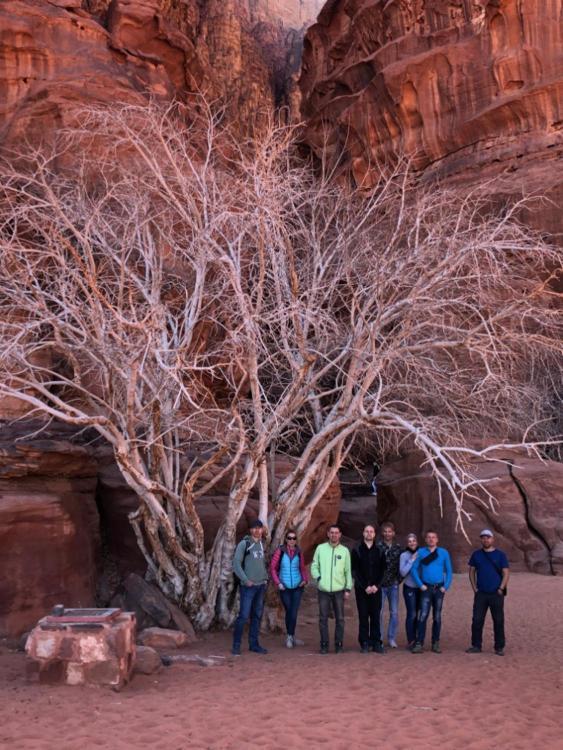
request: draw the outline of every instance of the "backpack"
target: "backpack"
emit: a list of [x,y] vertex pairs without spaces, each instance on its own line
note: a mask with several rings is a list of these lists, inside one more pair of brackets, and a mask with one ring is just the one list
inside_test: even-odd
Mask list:
[[[246,541],[245,549],[241,566],[244,569],[245,562],[250,550],[251,544],[248,539]],[[234,587],[235,591],[241,584],[241,581],[237,574],[233,571],[233,575]]]

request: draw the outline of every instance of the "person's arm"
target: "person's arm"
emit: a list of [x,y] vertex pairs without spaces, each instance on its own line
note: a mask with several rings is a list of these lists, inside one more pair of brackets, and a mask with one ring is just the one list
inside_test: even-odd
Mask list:
[[345,590],[348,594],[351,591],[353,583],[352,579],[351,564],[351,557],[349,549],[345,548],[346,552],[345,557],[345,578],[346,582],[345,586]]
[[445,555],[444,556],[444,567],[446,576],[445,577],[445,584],[444,589],[447,591],[450,587],[452,583],[453,576],[453,572],[450,555],[448,551],[444,550]]
[[270,573],[273,580],[276,586],[280,587],[279,571],[281,555],[281,551],[279,546],[275,551],[272,557],[270,567]]
[[399,564],[400,573],[401,577],[405,578],[409,575],[410,571],[416,560],[416,557],[413,557],[409,552],[405,552],[401,554]]
[[244,538],[237,546],[235,552],[233,560],[233,571],[243,584],[248,584],[249,580],[245,573],[243,569],[243,565],[246,548],[246,541]]
[[367,588],[367,582],[362,574],[361,565],[361,560],[358,548],[354,548],[351,554],[351,561],[352,573],[355,584],[360,588],[364,590]]
[[421,559],[420,554],[411,569],[411,574],[417,586],[422,589],[424,585],[422,580],[420,576],[420,569]]
[[502,574],[502,579],[500,588],[503,593],[506,589],[510,575],[508,559],[504,553],[500,553],[502,554],[501,566]]
[[468,571],[469,573],[469,578],[472,588],[475,594],[477,592],[476,573],[476,569],[477,568],[473,567],[470,563]]
[[379,563],[375,579],[375,585],[377,589],[380,589],[385,574],[386,568],[386,560],[385,555],[379,547],[377,549],[379,556]]
[[320,576],[319,554],[320,544],[315,550],[313,560],[310,567],[312,579],[318,583],[320,580],[321,574]]

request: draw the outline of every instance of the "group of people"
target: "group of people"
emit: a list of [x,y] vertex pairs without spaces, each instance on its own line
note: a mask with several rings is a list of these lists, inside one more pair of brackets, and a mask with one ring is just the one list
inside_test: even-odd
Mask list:
[[[327,540],[315,549],[309,576],[295,530],[287,530],[283,544],[274,552],[268,568],[263,541],[264,526],[259,519],[250,524],[249,534],[236,547],[232,569],[240,584],[240,608],[234,629],[232,653],[240,656],[243,628],[249,620],[249,650],[258,653],[268,653],[259,642],[260,626],[269,577],[278,589],[285,613],[286,647],[292,648],[299,643],[295,635],[298,613],[304,588],[312,579],[317,588],[321,655],[329,652],[329,618],[332,611],[335,620],[334,649],[337,654],[343,651],[345,623],[345,602],[354,590],[359,622],[358,639],[361,652],[384,653],[385,610],[389,610],[386,643],[392,649],[399,647],[396,640],[399,624],[399,590],[402,582],[406,611],[405,626],[407,646],[414,655],[424,652],[427,623],[432,612],[431,651],[440,654],[441,616],[445,595],[452,583],[452,566],[449,552],[438,545],[439,537],[435,530],[427,530],[421,547],[415,534],[408,534],[404,548],[396,542],[395,526],[389,522],[381,524],[380,540],[376,542],[376,527],[370,524],[365,526],[362,539],[351,552],[341,541],[342,534],[338,525],[331,525],[327,532]],[[493,531],[485,528],[480,535],[481,548],[473,551],[469,560],[469,577],[474,593],[470,654],[481,652],[484,623],[489,609],[493,620],[495,654],[502,656],[505,648],[504,605],[509,575],[509,564],[505,553],[495,547]]]

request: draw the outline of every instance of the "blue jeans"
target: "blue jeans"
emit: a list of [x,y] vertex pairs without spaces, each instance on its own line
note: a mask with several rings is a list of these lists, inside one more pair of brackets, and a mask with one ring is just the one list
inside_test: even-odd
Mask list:
[[436,643],[440,640],[441,626],[441,617],[444,595],[440,590],[439,585],[428,585],[427,591],[420,591],[420,613],[417,628],[417,642],[423,645],[426,632],[426,625],[430,612],[432,607],[433,624],[432,622],[432,643]]
[[240,647],[244,626],[246,622],[250,619],[249,637],[249,646],[252,647],[258,645],[261,620],[264,608],[264,603],[266,588],[266,584],[247,586],[240,584],[240,607],[239,614],[235,622],[233,640],[233,647]]
[[381,638],[383,639],[384,633],[384,617],[385,601],[388,600],[390,614],[387,639],[390,641],[395,640],[398,627],[399,584],[395,583],[390,586],[380,588],[382,596],[381,602],[380,625]]
[[407,642],[410,644],[416,642],[416,628],[419,611],[420,590],[404,584],[403,587],[403,596],[406,608],[406,618],[405,622]]
[[295,631],[298,611],[303,593],[303,587],[296,587],[298,588],[280,590],[279,592],[282,603],[285,610],[285,622],[287,635],[295,636]]

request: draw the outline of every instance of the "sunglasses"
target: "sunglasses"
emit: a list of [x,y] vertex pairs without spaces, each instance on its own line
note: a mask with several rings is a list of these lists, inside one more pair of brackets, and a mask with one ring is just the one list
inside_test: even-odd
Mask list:
[[286,537],[287,542],[288,541],[296,541],[296,536],[290,536]]

